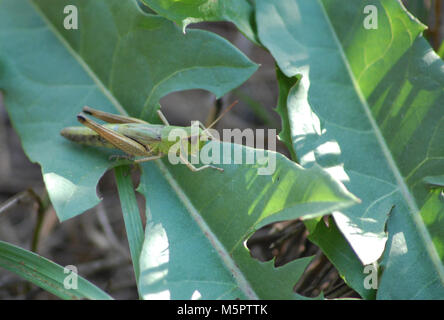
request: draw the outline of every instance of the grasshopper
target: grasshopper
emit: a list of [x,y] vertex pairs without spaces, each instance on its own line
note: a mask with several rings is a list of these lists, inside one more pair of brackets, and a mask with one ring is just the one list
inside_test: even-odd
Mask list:
[[[121,157],[130,159],[137,163],[155,160],[163,157],[168,154],[169,150],[176,142],[168,139],[170,132],[174,129],[183,129],[187,134],[187,138],[180,138],[180,148],[177,153],[181,160],[191,171],[195,172],[210,168],[223,172],[222,168],[217,167],[210,165],[204,165],[198,168],[188,161],[186,149],[193,154],[193,150],[198,152],[203,147],[207,140],[213,140],[214,138],[208,130],[218,122],[237,102],[237,100],[229,107],[206,129],[199,121],[199,133],[198,137],[191,136],[191,127],[182,127],[170,125],[166,118],[159,109],[157,113],[164,124],[162,125],[149,123],[137,118],[113,114],[94,109],[86,106],[82,109],[83,113],[78,114],[77,118],[80,123],[87,127],[69,127],[65,128],[60,132],[63,137],[80,144],[123,150],[129,156],[110,156],[118,158]],[[102,120],[109,123],[103,125],[99,124],[85,116],[86,114]]]

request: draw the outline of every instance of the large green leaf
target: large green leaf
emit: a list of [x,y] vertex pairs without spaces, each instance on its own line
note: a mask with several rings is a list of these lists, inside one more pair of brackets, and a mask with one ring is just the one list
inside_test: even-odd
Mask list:
[[[258,0],[256,16],[260,41],[270,50],[286,77],[302,76],[301,81],[290,90],[287,99],[288,118],[290,123],[292,143],[302,165],[308,167],[315,162],[328,169],[333,176],[343,181],[350,190],[363,200],[361,204],[333,214],[338,226],[364,264],[371,263],[380,257],[387,241],[388,250],[383,261],[384,271],[380,284],[392,282],[379,292],[380,297],[438,298],[444,295],[443,268],[419,214],[430,192],[423,178],[442,175],[444,166],[443,124],[444,110],[439,102],[443,100],[444,73],[443,63],[420,35],[425,27],[408,14],[398,1],[375,1],[378,11],[378,29],[364,29],[366,1],[272,1]],[[385,225],[389,214],[391,223],[387,240]],[[409,281],[416,276],[423,280],[413,284]],[[442,214],[444,207],[442,200],[438,205]],[[398,238],[402,231],[403,242]],[[407,291],[404,287],[411,286]]]
[[98,200],[95,190],[97,182],[109,165],[108,156],[93,149],[74,145],[61,137],[59,132],[64,127],[76,124],[76,115],[85,104],[111,112],[126,112],[134,116],[152,117],[161,97],[172,91],[195,88],[205,88],[220,96],[243,82],[258,68],[229,43],[216,35],[195,29],[184,35],[170,22],[162,18],[143,14],[133,1],[69,1],[79,8],[79,30],[64,30],[63,25],[63,9],[68,1],[48,0],[32,2],[1,0],[0,5],[0,88],[5,91],[5,104],[25,150],[30,159],[41,164],[44,178],[51,200],[60,219],[64,220],[74,216],[97,204]]
[[297,156],[293,147],[291,135],[291,128],[288,111],[287,103],[287,99],[290,91],[292,87],[294,87],[298,80],[297,77],[287,78],[277,67],[277,79],[279,91],[278,100],[276,111],[281,117],[281,131],[279,135],[280,140],[283,141],[290,152],[293,160],[297,162]]
[[[139,287],[144,297],[155,298],[171,297],[177,299],[190,299],[194,294],[208,299],[241,297],[275,299],[289,299],[297,297],[291,289],[311,259],[300,259],[280,268],[275,269],[272,262],[262,263],[251,258],[244,242],[255,229],[272,222],[289,219],[318,216],[326,213],[333,207],[347,205],[347,201],[336,182],[318,167],[306,171],[280,154],[276,154],[277,170],[271,175],[257,175],[257,165],[221,165],[226,170],[222,175],[216,171],[194,173],[183,166],[145,165],[140,191],[147,197],[147,227],[144,247],[141,257],[141,273]],[[238,145],[215,143],[217,148],[232,147],[232,154],[241,151],[245,154],[258,152]],[[184,262],[195,256],[195,264]],[[185,274],[189,285],[183,285]]]
[[125,225],[127,237],[135,275],[135,278],[138,279],[140,274],[140,253],[141,253],[144,240],[144,236],[143,227],[131,177],[129,173],[130,169],[126,166],[120,166],[115,168],[116,181]]
[[[170,22],[161,17],[144,14],[133,1],[103,0],[74,1],[50,0],[23,1],[0,0],[0,88],[5,91],[5,104],[30,160],[40,163],[51,200],[61,221],[72,217],[97,203],[95,188],[98,180],[105,170],[114,165],[108,161],[109,151],[79,146],[63,139],[58,133],[63,127],[75,124],[75,116],[85,104],[111,112],[121,112],[151,120],[161,97],[172,91],[196,88],[208,89],[219,96],[239,85],[258,68],[226,41],[211,33],[191,29],[185,36]],[[276,270],[272,262],[260,263],[252,259],[243,244],[249,234],[266,223],[305,216],[314,217],[352,205],[358,200],[319,167],[304,169],[281,155],[269,152],[276,157],[276,169],[272,175],[258,175],[259,165],[226,164],[224,173],[212,170],[193,173],[184,166],[171,166],[160,161],[141,165],[143,177],[140,188],[147,198],[148,222],[139,266],[134,267],[141,295],[146,298],[167,296],[158,294],[167,290],[172,298],[281,297],[295,297],[292,287],[310,259],[303,259]],[[75,4],[79,10],[79,30],[64,30],[62,9],[68,4]],[[133,261],[137,265],[140,230],[137,219],[126,217],[127,229],[135,231],[130,239]],[[128,190],[120,187],[125,214],[135,214]],[[259,151],[237,145],[213,143],[217,147],[225,146],[251,155]],[[226,160],[233,160],[233,155],[223,154]]]
[[254,9],[252,4],[247,0],[188,0],[184,1],[164,0],[141,0],[148,6],[161,15],[181,25],[184,31],[188,24],[204,21],[228,21],[232,22],[252,41],[257,42],[257,36],[254,27]]
[[[45,258],[34,253],[2,241],[0,241],[0,266],[28,280],[38,286],[46,290],[63,299],[94,299],[105,300],[112,299],[109,295],[82,277],[78,276],[76,281],[72,279],[72,269],[65,268]],[[65,284],[65,281],[69,286],[68,288]]]

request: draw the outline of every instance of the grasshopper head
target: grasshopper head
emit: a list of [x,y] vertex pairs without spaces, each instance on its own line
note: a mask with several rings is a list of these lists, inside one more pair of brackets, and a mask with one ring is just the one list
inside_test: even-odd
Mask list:
[[[188,150],[188,154],[195,156],[203,147],[207,142],[209,140],[218,140],[219,136],[216,131],[211,132],[213,126],[230,110],[236,105],[237,101],[236,101],[231,105],[218,116],[208,127],[203,129],[198,126],[197,122],[193,123],[191,127],[185,128],[187,135],[185,139],[187,143],[186,149]],[[215,135],[212,134],[215,133]]]

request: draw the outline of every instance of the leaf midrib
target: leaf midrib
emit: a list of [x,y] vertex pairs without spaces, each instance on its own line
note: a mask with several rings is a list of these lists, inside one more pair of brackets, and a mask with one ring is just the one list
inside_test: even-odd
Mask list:
[[342,46],[337,36],[334,28],[322,3],[322,1],[318,0],[326,21],[329,27],[331,34],[340,54],[342,60],[346,68],[349,77],[360,102],[369,121],[378,143],[391,170],[403,196],[411,212],[417,212],[419,211],[415,200],[411,194],[390,151],[384,138],[371,112],[371,109],[362,93],[362,92],[353,74],[349,63]]
[[223,263],[234,277],[241,291],[250,299],[258,300],[259,298],[242,272],[234,262],[230,254],[219,240],[212,230],[204,220],[189,198],[172,175],[164,164],[160,161],[154,161],[162,174],[176,194],[190,216],[196,223],[202,232],[216,250]]

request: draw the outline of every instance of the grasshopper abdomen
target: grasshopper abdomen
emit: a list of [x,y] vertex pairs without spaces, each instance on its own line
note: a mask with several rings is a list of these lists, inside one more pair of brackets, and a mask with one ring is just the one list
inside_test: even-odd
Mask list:
[[85,145],[98,147],[115,148],[114,146],[105,139],[91,129],[82,127],[68,127],[61,130],[60,134],[67,139],[77,143]]

